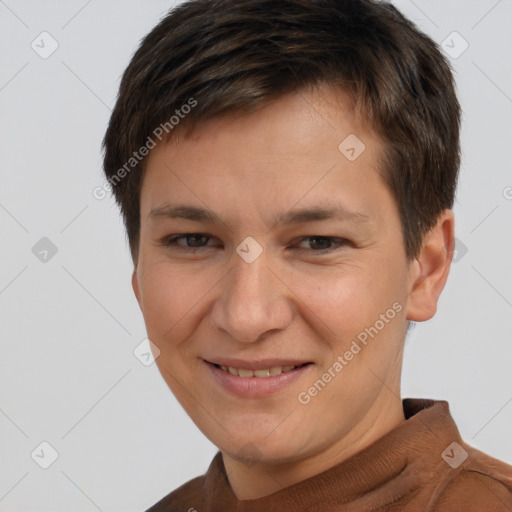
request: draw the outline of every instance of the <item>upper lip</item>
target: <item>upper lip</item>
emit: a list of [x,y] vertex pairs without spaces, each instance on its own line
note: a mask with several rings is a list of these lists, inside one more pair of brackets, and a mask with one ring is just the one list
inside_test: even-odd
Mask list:
[[234,358],[214,358],[210,359],[205,359],[205,361],[216,365],[230,367],[238,369],[253,370],[253,371],[267,369],[274,367],[299,366],[311,362],[309,361],[294,359],[285,359],[267,358],[250,361]]

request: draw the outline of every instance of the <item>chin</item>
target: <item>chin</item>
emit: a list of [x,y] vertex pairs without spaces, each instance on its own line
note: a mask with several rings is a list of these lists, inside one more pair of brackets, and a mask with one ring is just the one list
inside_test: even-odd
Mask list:
[[276,465],[279,464],[291,463],[301,458],[300,452],[300,448],[295,442],[293,445],[284,443],[284,439],[275,438],[271,441],[262,437],[259,438],[244,436],[244,440],[239,438],[234,442],[230,442],[223,446],[218,447],[222,453],[234,459],[247,465],[249,468],[256,464]]

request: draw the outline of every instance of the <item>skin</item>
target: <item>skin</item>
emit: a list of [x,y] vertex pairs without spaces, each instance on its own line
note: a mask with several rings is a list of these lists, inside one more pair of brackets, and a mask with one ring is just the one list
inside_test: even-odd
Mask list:
[[[446,281],[453,252],[453,214],[449,209],[442,213],[436,226],[425,236],[419,257],[409,262],[406,257],[397,205],[379,174],[379,156],[384,148],[380,139],[365,123],[356,121],[348,95],[326,86],[284,96],[251,114],[222,116],[203,123],[188,137],[176,138],[151,150],[141,192],[141,225],[139,253],[132,279],[133,288],[143,314],[149,337],[161,352],[156,361],[163,378],[198,428],[221,450],[230,485],[239,499],[259,498],[321,472],[359,452],[405,420],[399,394],[404,339],[409,320],[424,321],[434,316],[438,298]],[[267,397],[242,399],[221,388],[211,376],[204,362],[218,356],[248,360],[291,357],[314,363],[289,386]],[[325,373],[364,329],[370,327],[397,301],[403,309],[308,403],[301,404],[296,398]],[[285,225],[275,223],[288,210],[325,206],[339,205],[367,216],[363,223],[350,218]],[[166,204],[185,204],[209,209],[224,220],[219,223],[149,216],[152,210]],[[353,132],[367,147],[355,161],[350,161],[337,149],[340,142]],[[263,247],[263,254],[249,264],[236,253],[236,247],[250,235]],[[186,233],[204,233],[207,238],[182,238],[165,248],[164,240]],[[254,459],[249,463],[239,454],[249,451]],[[336,237],[332,241],[307,237]],[[182,251],[195,244],[195,252]]]

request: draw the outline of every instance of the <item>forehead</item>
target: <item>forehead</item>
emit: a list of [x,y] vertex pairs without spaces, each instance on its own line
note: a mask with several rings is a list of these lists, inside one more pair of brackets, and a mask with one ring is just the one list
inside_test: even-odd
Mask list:
[[299,155],[318,145],[318,137],[329,135],[326,144],[339,143],[344,137],[344,132],[348,129],[361,135],[373,143],[381,142],[367,118],[360,113],[356,113],[354,96],[343,89],[326,84],[317,84],[279,97],[250,112],[242,111],[230,112],[199,122],[190,133],[185,134],[185,129],[169,133],[168,144],[179,150],[194,144],[220,144],[228,137],[235,150],[237,141],[243,141],[248,150],[251,146],[245,134],[250,131],[259,151],[269,153],[282,152],[286,146],[288,150]]
[[367,124],[355,118],[352,100],[347,94],[331,88],[318,88],[287,95],[249,114],[229,114],[200,123],[189,136],[172,139],[152,150],[147,161],[141,197],[142,218],[170,203],[183,202],[214,210],[212,205],[225,210],[230,204],[240,210],[253,208],[268,209],[271,218],[273,212],[291,209],[294,204],[300,202],[302,206],[330,202],[330,207],[336,207],[332,201],[334,195],[342,199],[344,209],[358,211],[363,204],[370,215],[376,205],[362,199],[369,194],[375,199],[375,189],[384,187],[379,171],[382,142]]

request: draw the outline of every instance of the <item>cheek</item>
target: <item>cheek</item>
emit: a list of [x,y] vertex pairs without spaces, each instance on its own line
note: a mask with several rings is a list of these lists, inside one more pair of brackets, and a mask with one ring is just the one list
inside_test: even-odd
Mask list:
[[317,271],[314,276],[308,273],[294,279],[293,289],[297,291],[297,295],[303,298],[304,303],[321,319],[325,321],[328,327],[345,330],[365,316],[366,311],[372,309],[372,305],[375,301],[375,281],[372,276],[371,269],[364,265],[355,265],[344,262],[338,265]]
[[141,284],[141,293],[143,301],[143,310],[144,318],[150,339],[154,336],[154,341],[167,344],[169,339],[179,337],[183,326],[187,322],[183,321],[194,313],[194,305],[199,308],[199,301],[204,292],[202,283],[197,277],[189,276],[180,270],[164,264],[157,264],[147,267]]
[[313,274],[296,274],[290,287],[300,299],[304,306],[303,314],[311,319],[317,327],[318,331],[324,333],[326,340],[331,340],[332,348],[340,349],[351,339],[366,328],[372,325],[397,301],[403,303],[405,292],[404,282],[401,276],[397,257],[389,258],[368,258],[366,263],[351,264],[349,263],[324,269]]

